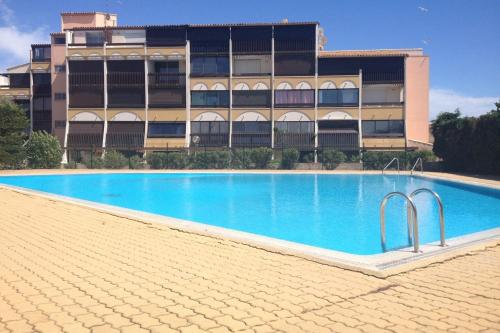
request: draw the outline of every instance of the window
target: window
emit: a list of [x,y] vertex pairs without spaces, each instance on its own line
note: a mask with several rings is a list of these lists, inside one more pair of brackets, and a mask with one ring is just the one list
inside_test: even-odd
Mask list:
[[148,126],[148,137],[153,138],[157,137],[160,138],[169,138],[183,137],[185,136],[186,126],[185,122],[150,122]]
[[64,37],[54,37],[53,40],[53,44],[62,45],[60,44],[65,44],[66,42],[66,38]]
[[363,136],[369,137],[372,136],[404,136],[404,120],[376,120],[374,121],[362,121]]
[[64,65],[55,65],[54,68],[56,73],[62,73],[66,71],[66,66]]
[[85,34],[86,40],[86,44],[91,45],[102,45],[104,42],[104,32],[100,31],[94,31],[90,32],[86,32]]
[[192,121],[191,124],[191,130],[192,134],[227,134],[229,131],[229,123],[224,121]]
[[54,95],[54,99],[57,100],[65,100],[66,98],[66,94],[64,93],[55,93]]
[[229,71],[229,58],[226,56],[212,56],[208,57],[192,56],[191,59],[191,74],[194,76],[202,76],[219,75],[224,76],[228,75]]
[[219,90],[217,91],[191,91],[191,103],[192,107],[225,107],[229,106],[229,91]]

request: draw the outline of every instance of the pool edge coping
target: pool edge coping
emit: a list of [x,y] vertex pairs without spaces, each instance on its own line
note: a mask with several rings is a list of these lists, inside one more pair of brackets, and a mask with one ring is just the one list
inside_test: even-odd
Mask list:
[[[359,255],[312,246],[222,227],[150,213],[65,196],[11,185],[0,184],[0,188],[4,188],[20,193],[77,205],[104,213],[145,223],[157,223],[174,230],[196,234],[213,238],[232,241],[279,254],[296,256],[308,260],[383,278],[446,260],[475,251],[500,244],[500,227],[452,238],[446,239],[447,247],[442,247],[436,242],[421,245],[421,251],[417,253],[412,252],[412,248],[406,248],[373,255]],[[438,177],[436,179],[449,179]]]

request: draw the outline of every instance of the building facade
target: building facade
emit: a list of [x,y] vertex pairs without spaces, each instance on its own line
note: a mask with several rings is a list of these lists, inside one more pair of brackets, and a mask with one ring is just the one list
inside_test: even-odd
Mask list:
[[168,25],[162,26],[118,26],[116,15],[100,13],[62,13],[61,18],[61,32],[51,34],[51,44],[32,45],[30,63],[12,68],[1,79],[0,95],[8,96],[25,109],[31,120],[32,131],[45,130],[57,136],[64,147],[71,149],[96,147],[132,150],[197,147],[250,147],[263,146],[277,148],[294,147],[304,152],[330,148],[353,152],[362,149],[402,149],[429,142],[428,121],[429,58],[419,49],[340,51],[323,51],[326,38],[317,22],[254,24]]

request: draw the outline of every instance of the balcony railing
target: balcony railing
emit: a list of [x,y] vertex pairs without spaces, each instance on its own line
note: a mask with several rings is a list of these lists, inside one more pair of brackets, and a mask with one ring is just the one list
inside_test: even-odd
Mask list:
[[102,145],[102,141],[103,137],[102,133],[73,133],[69,132],[67,140],[67,147],[76,148],[80,148],[101,147]]
[[152,88],[159,89],[176,88],[180,88],[185,87],[186,82],[185,77],[185,73],[148,73],[148,79],[149,87]]
[[303,90],[297,89],[293,89],[289,90],[275,90],[275,107],[314,107],[315,98],[314,97],[314,90],[312,89]]
[[144,145],[144,132],[128,133],[109,133],[108,131],[106,138],[106,147],[111,148],[123,149],[136,148],[142,148]]
[[271,107],[271,90],[232,90],[233,97],[232,102],[234,107]]
[[275,147],[280,148],[293,147],[300,148],[298,147],[308,148],[313,147],[315,143],[315,137],[314,133],[289,133],[275,132]]
[[191,91],[191,107],[229,107],[229,91],[225,90],[220,90],[218,91]]
[[181,107],[185,107],[186,101],[186,92],[184,88],[166,89],[152,89],[150,85],[148,99],[149,97],[149,107],[154,108],[162,108]]
[[319,97],[318,106],[359,106],[359,88],[349,88],[347,89],[320,89],[318,93],[318,99]]
[[104,93],[103,86],[97,86],[89,87],[88,86],[76,86],[70,86],[69,93],[69,108],[104,108]]
[[69,79],[69,83],[70,87],[96,87],[96,88],[100,87],[102,88],[104,84],[104,74],[101,72],[72,72],[68,74]]
[[344,151],[355,151],[359,149],[359,133],[354,130],[329,130],[327,131],[320,131],[318,134],[318,144],[320,148],[329,148]]
[[271,132],[266,133],[262,132],[233,132],[232,137],[232,147],[271,147]]
[[141,88],[144,89],[145,81],[145,76],[144,72],[108,72],[108,86],[115,87]]
[[30,77],[29,73],[16,74],[12,74],[8,73],[10,74],[3,74],[1,75],[8,78],[8,85],[5,85],[11,88],[29,88],[30,86]]
[[404,73],[403,71],[393,72],[372,72],[366,71],[368,72],[363,72],[363,82],[366,83],[403,83],[404,81]]
[[[213,147],[228,146],[229,140],[229,133],[191,133],[191,145],[197,147]],[[197,141],[196,143],[193,141]]]

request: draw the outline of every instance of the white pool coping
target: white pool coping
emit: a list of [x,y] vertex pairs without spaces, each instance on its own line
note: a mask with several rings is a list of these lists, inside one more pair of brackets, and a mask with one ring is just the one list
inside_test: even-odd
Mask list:
[[[383,277],[467,253],[473,250],[500,244],[500,227],[453,238],[446,239],[446,246],[442,247],[436,242],[420,245],[419,253],[414,253],[412,247],[388,251],[384,253],[369,255],[359,255],[317,247],[226,228],[150,213],[120,207],[51,193],[4,184],[0,184],[1,187],[29,195],[35,195],[97,210],[101,212],[149,223],[156,223],[166,226],[171,229],[212,237],[229,240],[278,253],[297,256],[306,259],[325,264],[362,272],[368,274]],[[419,174],[419,177],[435,179],[499,189],[499,187],[475,182],[448,179],[440,177]],[[17,173],[11,176],[22,176]],[[52,173],[49,175],[65,175]]]

